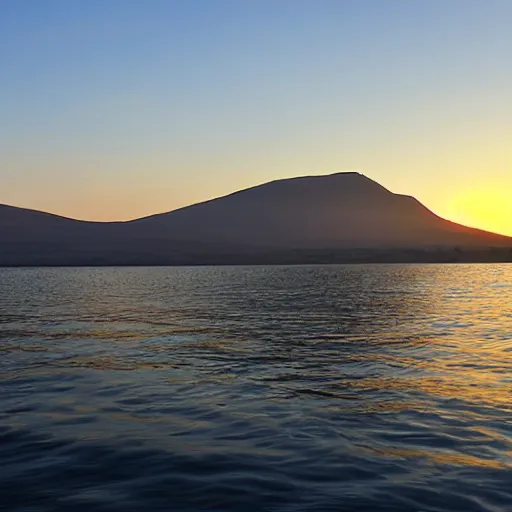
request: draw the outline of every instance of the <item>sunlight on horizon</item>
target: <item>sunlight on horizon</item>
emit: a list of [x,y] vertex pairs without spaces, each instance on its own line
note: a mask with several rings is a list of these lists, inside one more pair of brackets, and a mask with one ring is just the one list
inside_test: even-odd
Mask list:
[[500,190],[487,186],[475,186],[471,188],[462,189],[461,192],[452,198],[448,206],[446,213],[446,218],[453,221],[467,226],[505,235],[512,236],[512,198],[509,190]]

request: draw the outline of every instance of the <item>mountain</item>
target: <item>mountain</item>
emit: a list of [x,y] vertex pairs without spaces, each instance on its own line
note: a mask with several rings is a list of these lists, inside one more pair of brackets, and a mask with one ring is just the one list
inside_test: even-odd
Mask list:
[[512,238],[462,226],[440,218],[412,197],[395,194],[360,173],[339,173],[334,175],[293,178],[274,181],[225,196],[169,212],[127,222],[86,222],[0,204],[0,265],[54,265],[244,263],[301,262],[314,261],[391,261],[442,260],[503,259],[512,258]]
[[377,183],[358,173],[339,173],[334,175],[295,178],[275,181],[212,200],[170,212],[133,221],[135,225],[143,226],[151,233],[164,233],[173,238],[187,237],[192,240],[217,241],[246,244],[260,247],[287,248],[380,247],[384,246],[405,247],[449,245],[498,245],[510,243],[512,239],[461,226],[442,219],[431,212],[412,197],[394,194]]

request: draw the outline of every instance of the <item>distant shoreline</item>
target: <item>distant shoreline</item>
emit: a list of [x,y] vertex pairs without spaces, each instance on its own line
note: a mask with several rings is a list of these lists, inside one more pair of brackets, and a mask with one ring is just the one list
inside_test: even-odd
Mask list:
[[37,268],[60,267],[64,268],[83,267],[185,267],[212,266],[290,266],[313,265],[350,265],[373,264],[459,264],[512,263],[512,247],[483,249],[421,250],[416,249],[394,250],[312,251],[290,251],[274,253],[236,254],[217,254],[161,257],[150,258],[146,257],[140,258],[127,256],[123,258],[110,258],[99,255],[95,258],[77,258],[72,261],[59,258],[14,258],[0,261],[0,268]]

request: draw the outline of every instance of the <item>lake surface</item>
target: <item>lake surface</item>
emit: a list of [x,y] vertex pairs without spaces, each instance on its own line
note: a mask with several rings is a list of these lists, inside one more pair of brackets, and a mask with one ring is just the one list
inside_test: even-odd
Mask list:
[[44,269],[0,269],[0,510],[21,512],[81,511],[294,511],[512,511],[512,265],[363,265],[357,266]]

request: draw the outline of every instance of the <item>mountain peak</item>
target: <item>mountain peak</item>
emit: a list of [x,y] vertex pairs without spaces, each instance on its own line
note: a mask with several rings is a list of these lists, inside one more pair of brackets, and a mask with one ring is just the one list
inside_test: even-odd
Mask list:
[[278,187],[289,192],[297,193],[301,190],[310,194],[321,192],[331,195],[333,193],[343,193],[346,195],[361,193],[371,193],[371,190],[389,194],[392,193],[377,182],[358,172],[354,171],[344,171],[335,173],[322,175],[311,175],[279,179],[236,192],[230,195],[236,195],[258,190],[267,190],[271,188],[275,189]]
[[355,171],[340,171],[333,173],[323,176],[360,176],[368,179],[365,175],[359,172]]

